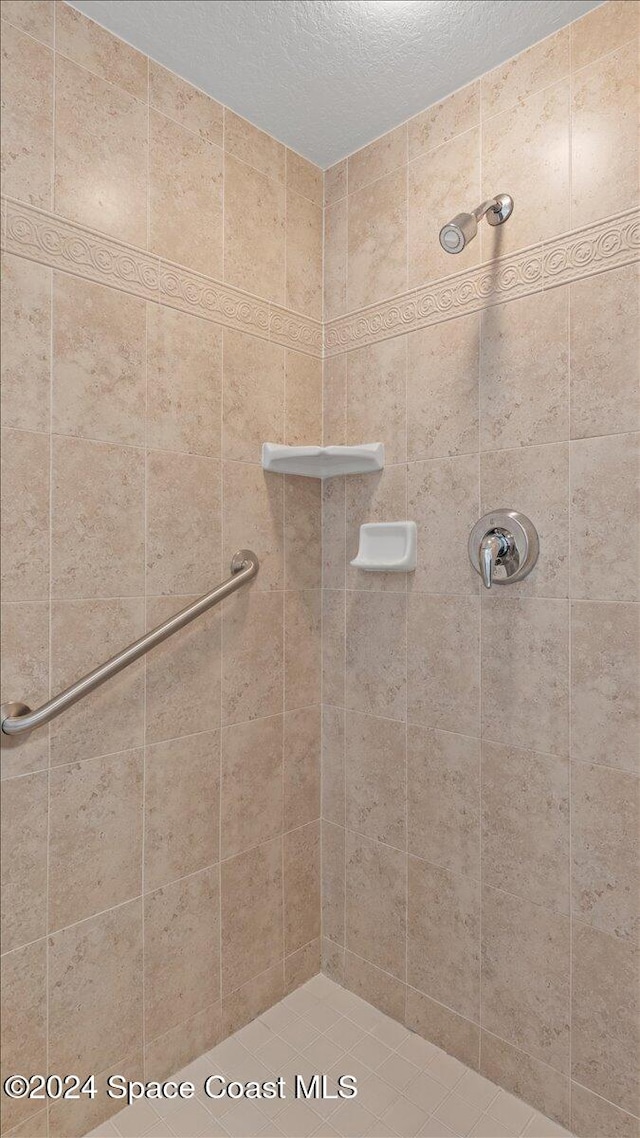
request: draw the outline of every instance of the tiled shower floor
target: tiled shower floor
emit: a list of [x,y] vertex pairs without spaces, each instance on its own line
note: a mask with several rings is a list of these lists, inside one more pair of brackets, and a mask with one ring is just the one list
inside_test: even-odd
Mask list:
[[[177,1074],[201,1089],[198,1097],[189,1101],[135,1104],[91,1132],[97,1138],[158,1138],[171,1135],[183,1138],[278,1136],[305,1138],[312,1135],[381,1138],[420,1136],[435,1138],[469,1135],[479,1138],[555,1138],[569,1132],[347,991],[319,975],[257,1019]],[[289,1089],[295,1074],[308,1075],[325,1072],[330,1078],[349,1073],[359,1079],[356,1099],[310,1103],[288,1099],[256,1102],[207,1099],[201,1088],[209,1074],[224,1074],[230,1079],[263,1081],[283,1074]]]

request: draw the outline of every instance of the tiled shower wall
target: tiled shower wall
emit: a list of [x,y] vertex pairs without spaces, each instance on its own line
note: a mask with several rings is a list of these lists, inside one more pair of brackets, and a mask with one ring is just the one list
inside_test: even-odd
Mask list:
[[[638,216],[638,4],[608,3],[330,169],[325,176],[325,443],[385,441],[387,465],[383,473],[330,481],[324,491],[323,604],[323,965],[328,974],[575,1131],[592,1138],[637,1136],[639,1054],[638,962],[639,550],[636,496],[639,410]],[[532,575],[519,585],[484,592],[467,558],[467,536],[478,516],[498,506],[523,510],[540,531],[540,559]],[[410,577],[351,569],[361,522],[408,518],[418,523],[418,569]],[[442,252],[437,230],[454,215],[503,190],[515,197],[514,215],[502,229],[481,225],[478,237],[459,258]]]
[[[317,442],[321,429],[322,174],[319,170],[62,3],[2,3],[4,192],[7,196],[3,352],[3,697],[37,704],[229,575],[230,558],[238,547],[255,548],[262,564],[257,580],[31,738],[3,747],[3,1061],[6,1072],[121,1072],[131,1077],[163,1077],[265,1008],[319,969],[320,499],[318,483],[262,474],[261,441]],[[83,1134],[99,1120],[106,1100],[57,1104],[48,1112],[50,1135]],[[3,1130],[35,1137],[48,1131],[42,1104],[3,1101]]]

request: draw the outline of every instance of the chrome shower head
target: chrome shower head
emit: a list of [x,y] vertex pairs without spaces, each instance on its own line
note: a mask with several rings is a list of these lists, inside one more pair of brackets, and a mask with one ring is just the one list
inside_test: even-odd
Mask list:
[[495,197],[484,202],[475,210],[471,213],[460,213],[455,217],[440,230],[439,239],[442,247],[446,252],[454,254],[460,253],[469,242],[476,236],[479,220],[486,216],[488,223],[494,227],[505,222],[513,211],[513,199],[507,194],[500,194]]

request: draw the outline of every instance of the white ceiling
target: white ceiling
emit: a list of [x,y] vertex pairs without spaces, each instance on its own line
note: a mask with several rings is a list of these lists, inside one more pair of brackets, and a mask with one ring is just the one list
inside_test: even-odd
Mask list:
[[116,34],[324,168],[598,5],[601,0],[73,0],[73,5]]

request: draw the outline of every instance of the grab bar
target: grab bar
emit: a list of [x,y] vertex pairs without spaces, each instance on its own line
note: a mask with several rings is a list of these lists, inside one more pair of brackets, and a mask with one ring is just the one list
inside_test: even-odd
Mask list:
[[231,576],[214,589],[135,641],[122,651],[34,711],[20,702],[5,703],[0,709],[2,719],[1,730],[5,735],[14,736],[25,733],[47,723],[184,626],[230,595],[258,574],[259,566],[258,557],[251,551],[243,550],[236,552],[231,562]]

